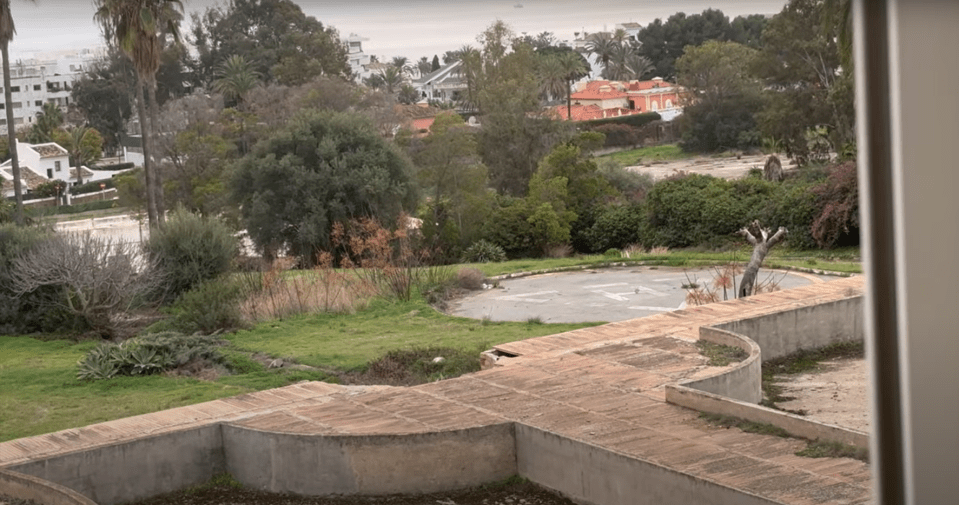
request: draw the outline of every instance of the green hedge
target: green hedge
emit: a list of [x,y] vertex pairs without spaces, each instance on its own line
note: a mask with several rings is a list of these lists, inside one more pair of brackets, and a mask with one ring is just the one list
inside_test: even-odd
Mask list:
[[115,188],[115,183],[112,178],[108,179],[85,183],[79,186],[70,187],[70,193],[75,195],[80,194],[84,194],[97,192],[101,190],[100,184],[104,184],[104,189]]
[[88,167],[92,170],[105,171],[112,171],[129,169],[135,167],[135,164],[132,162],[127,162],[123,163],[120,163]]
[[615,117],[576,122],[578,126],[590,129],[596,126],[611,124],[623,124],[638,127],[643,126],[653,121],[661,120],[661,116],[656,112],[649,112],[647,113],[635,114]]
[[118,204],[115,200],[99,200],[76,205],[53,207],[41,207],[26,209],[27,213],[32,216],[37,217],[68,214],[75,214],[95,210],[100,210],[112,208]]

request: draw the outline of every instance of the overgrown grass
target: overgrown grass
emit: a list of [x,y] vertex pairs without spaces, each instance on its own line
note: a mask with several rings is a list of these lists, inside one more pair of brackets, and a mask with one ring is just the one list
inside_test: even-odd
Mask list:
[[696,154],[684,152],[677,144],[667,144],[669,145],[652,146],[617,152],[598,157],[600,159],[610,159],[618,163],[623,166],[632,166],[664,161],[692,158]]
[[[367,364],[391,351],[417,348],[440,347],[462,351],[460,357],[472,352],[478,363],[478,347],[557,333],[591,325],[587,324],[540,324],[487,322],[446,316],[434,310],[421,299],[403,303],[375,300],[367,310],[354,314],[323,314],[294,317],[286,320],[263,323],[252,329],[224,337],[233,344],[225,350],[227,361],[236,373],[208,381],[162,375],[117,378],[94,381],[80,381],[76,378],[78,361],[95,346],[95,342],[43,341],[34,338],[0,336],[0,430],[0,441],[34,435],[202,402],[243,393],[288,385],[303,380],[323,380],[336,382],[339,372],[364,370]],[[312,366],[318,370],[268,369],[251,358],[254,352]],[[432,378],[448,377],[459,371],[469,371],[453,357],[447,367],[441,367]]]
[[[777,404],[794,399],[791,397],[783,395],[783,388],[778,384],[777,376],[784,375],[792,375],[817,370],[821,362],[834,359],[841,359],[862,358],[864,354],[864,342],[841,342],[815,349],[798,351],[787,356],[769,360],[762,364],[762,380],[763,398],[762,405],[770,408],[781,409]],[[792,412],[804,416],[805,412]]]
[[456,349],[469,349],[481,343],[492,345],[562,332],[597,324],[542,324],[487,322],[465,318],[447,316],[436,311],[419,297],[409,302],[391,302],[374,298],[368,309],[354,314],[319,314],[307,315],[261,324],[255,328],[224,336],[239,349],[259,352],[278,357],[294,357],[297,362],[322,369],[359,370],[368,363],[392,350],[419,347],[444,347]]
[[793,436],[785,430],[769,423],[759,423],[736,417],[709,413],[701,413],[699,417],[711,425],[726,428],[736,428],[748,433],[762,434],[784,438],[793,438],[806,441],[806,447],[796,452],[797,456],[813,458],[851,458],[869,463],[868,450],[845,444],[834,442],[815,440],[810,441],[801,437]]
[[726,366],[732,363],[740,362],[748,357],[748,353],[738,347],[720,344],[715,343],[703,340],[699,340],[695,343],[702,355],[708,358],[707,366]]

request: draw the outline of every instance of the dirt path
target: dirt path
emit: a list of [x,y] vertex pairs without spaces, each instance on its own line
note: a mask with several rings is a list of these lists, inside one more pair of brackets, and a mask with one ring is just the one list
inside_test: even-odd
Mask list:
[[[766,154],[749,156],[716,158],[710,157],[700,157],[664,162],[659,162],[647,165],[628,166],[627,170],[651,174],[655,180],[661,179],[682,171],[707,175],[728,179],[742,178],[751,168],[762,169],[767,158]],[[795,166],[792,162],[783,156],[779,156],[785,171],[794,170]]]
[[870,430],[866,368],[865,359],[840,359],[822,362],[818,371],[790,376],[779,376],[779,383],[783,388],[783,395],[796,398],[790,401],[777,403],[782,408],[797,411],[805,411],[810,418],[826,423],[866,432]]

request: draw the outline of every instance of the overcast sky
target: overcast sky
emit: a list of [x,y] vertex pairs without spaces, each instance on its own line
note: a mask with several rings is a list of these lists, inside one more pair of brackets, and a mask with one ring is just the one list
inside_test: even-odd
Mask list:
[[[536,34],[545,31],[553,32],[559,39],[572,39],[574,32],[612,29],[618,23],[630,21],[645,25],[658,17],[663,19],[676,12],[697,13],[711,7],[720,9],[731,19],[740,14],[773,14],[782,10],[785,0],[715,0],[711,1],[613,0],[596,1],[578,0],[343,0],[336,1],[294,0],[306,13],[335,28],[344,36],[354,32],[368,39],[364,44],[365,51],[382,57],[405,56],[414,59],[456,49],[465,44],[475,44],[477,34],[497,19],[505,21],[518,33]],[[10,48],[12,58],[28,58],[34,52],[89,48],[103,44],[99,31],[93,20],[93,0],[11,0],[11,8],[18,32]],[[223,1],[209,0],[181,0],[187,12],[199,11]]]

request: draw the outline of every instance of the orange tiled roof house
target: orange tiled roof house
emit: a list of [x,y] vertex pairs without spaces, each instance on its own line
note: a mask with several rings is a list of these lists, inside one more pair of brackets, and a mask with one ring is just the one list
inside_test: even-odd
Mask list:
[[[689,94],[682,88],[658,77],[647,81],[590,81],[571,94],[571,120],[581,121],[652,112],[658,112],[664,120],[669,121],[682,113],[682,104]],[[553,107],[561,119],[569,119],[566,104]]]

